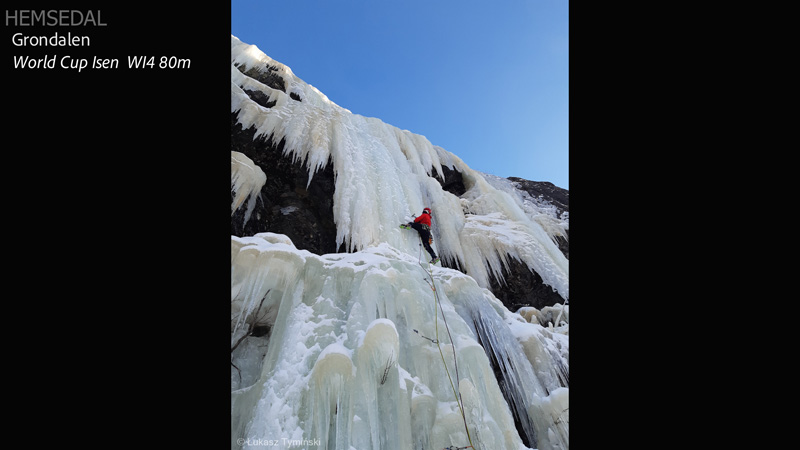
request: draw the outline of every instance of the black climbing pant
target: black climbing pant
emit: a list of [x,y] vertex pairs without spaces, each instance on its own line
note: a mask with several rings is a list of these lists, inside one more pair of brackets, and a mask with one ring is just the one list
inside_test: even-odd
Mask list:
[[429,230],[425,228],[422,224],[413,222],[409,225],[418,232],[423,244],[425,249],[430,255],[432,259],[438,258],[437,257],[434,251],[430,246],[429,242],[431,235]]

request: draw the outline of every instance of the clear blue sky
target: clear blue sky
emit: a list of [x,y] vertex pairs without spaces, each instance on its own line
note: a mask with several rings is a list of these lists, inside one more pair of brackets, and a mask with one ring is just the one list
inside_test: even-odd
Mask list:
[[290,67],[296,75],[325,94],[332,101],[356,114],[377,118],[389,124],[425,136],[430,142],[456,154],[473,169],[503,177],[516,176],[536,181],[548,181],[568,190],[569,72],[568,0],[231,0],[231,33],[246,43],[255,45],[270,57]]

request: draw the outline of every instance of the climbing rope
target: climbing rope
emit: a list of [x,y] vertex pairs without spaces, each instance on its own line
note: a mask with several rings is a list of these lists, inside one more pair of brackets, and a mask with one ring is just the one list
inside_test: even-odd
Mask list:
[[[451,446],[444,449],[446,450],[460,450],[470,448],[474,448],[466,421],[461,394],[455,387],[446,362],[440,345],[438,325],[438,313],[441,309],[443,319],[447,333],[453,346],[454,360],[454,366],[457,380],[460,380],[458,370],[456,351],[455,347],[438,294],[436,290],[431,266],[429,262],[427,270],[422,263],[421,254],[423,244],[421,235],[420,238],[418,257],[418,264],[427,272],[430,277],[430,283],[426,278],[425,280],[431,288],[434,294],[434,298],[435,302],[434,307],[436,315],[435,319],[436,339],[432,339],[424,336],[417,329],[412,330],[422,337],[437,345],[447,375],[461,414],[467,436],[471,445],[464,447],[457,447]],[[438,302],[439,309],[435,309]]]
[[[473,444],[466,421],[465,413],[463,407],[463,400],[460,393],[455,387],[442,351],[439,340],[438,317],[439,310],[441,310],[443,319],[448,336],[453,347],[454,359],[454,364],[457,380],[460,380],[458,372],[457,358],[455,345],[451,335],[449,329],[440,299],[435,287],[435,282],[430,265],[429,263],[427,271],[430,277],[430,285],[434,293],[435,302],[438,303],[439,309],[436,309],[436,304],[434,306],[436,317],[435,316],[436,342],[444,367],[450,383],[460,411],[470,445],[466,447],[455,447],[460,449],[471,448]],[[420,262],[420,266],[424,268]]]

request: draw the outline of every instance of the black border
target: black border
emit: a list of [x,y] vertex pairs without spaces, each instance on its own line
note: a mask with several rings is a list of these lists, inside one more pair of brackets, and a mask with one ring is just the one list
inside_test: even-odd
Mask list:
[[[102,447],[130,444],[149,447],[196,445],[225,448],[229,443],[229,370],[219,356],[224,356],[229,268],[225,263],[229,251],[226,186],[229,182],[229,56],[230,4],[174,4],[170,2],[81,2],[77,3],[7,2],[2,11],[63,9],[98,12],[104,26],[2,26],[2,77],[5,88],[4,182],[11,268],[8,275],[20,293],[9,303],[8,318],[16,323],[6,328],[13,356],[26,371],[19,384],[36,393],[20,401],[19,408],[52,419],[66,426],[60,442],[82,442]],[[34,57],[117,58],[121,66],[111,70],[15,69],[12,56]],[[32,35],[75,34],[90,36],[90,47],[19,48],[10,39],[17,31]],[[191,60],[190,67],[181,69],[127,69],[128,55],[167,56]]]

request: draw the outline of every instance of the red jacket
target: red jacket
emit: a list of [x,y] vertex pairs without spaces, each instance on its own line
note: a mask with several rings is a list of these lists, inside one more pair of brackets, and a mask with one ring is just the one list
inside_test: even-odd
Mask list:
[[431,225],[431,216],[425,213],[423,213],[413,221],[416,223],[421,223],[428,226],[429,228]]

